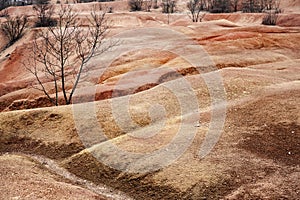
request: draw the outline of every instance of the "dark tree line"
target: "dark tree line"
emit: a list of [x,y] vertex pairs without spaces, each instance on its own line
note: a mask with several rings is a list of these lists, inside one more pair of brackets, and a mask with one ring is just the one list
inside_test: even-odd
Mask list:
[[197,11],[205,11],[213,13],[224,13],[241,11],[245,12],[256,13],[263,12],[267,10],[277,10],[279,13],[280,0],[190,0],[187,5],[189,10],[193,9]]
[[[0,0],[0,10],[2,10],[10,6],[23,6],[27,5],[42,4],[47,4],[51,1],[49,0],[25,0],[21,1],[9,0]],[[102,2],[115,1],[113,0],[67,0],[66,3],[80,3],[97,2]],[[57,0],[56,3],[60,3],[64,1]]]
[[0,10],[2,10],[10,6],[8,1],[6,0],[0,0]]
[[262,12],[266,13],[262,23],[266,25],[275,25],[278,17],[278,13],[282,12],[280,8],[280,0],[191,0],[187,3],[187,7],[189,11],[189,15],[193,22],[201,21],[204,16],[201,12],[202,11],[214,13],[225,13],[241,11],[249,13],[262,13]]

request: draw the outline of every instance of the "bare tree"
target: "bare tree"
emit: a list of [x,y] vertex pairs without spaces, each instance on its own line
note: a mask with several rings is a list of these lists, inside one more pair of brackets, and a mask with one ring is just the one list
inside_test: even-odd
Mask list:
[[176,5],[176,1],[174,0],[163,0],[161,4],[162,10],[163,13],[167,13],[168,19],[168,25],[170,22],[170,14],[175,12]]
[[6,16],[6,21],[1,24],[0,29],[7,38],[8,38],[9,42],[7,46],[9,46],[16,42],[17,40],[21,38],[28,23],[28,19],[27,16],[23,15],[25,16],[18,16],[14,17]]
[[283,11],[280,9],[280,5],[281,1],[279,0],[274,0],[274,9],[276,13],[280,13]]
[[49,4],[49,0],[39,0],[35,3],[37,4],[33,6],[33,10],[36,12],[38,19],[37,23],[36,21],[36,26],[39,27],[41,27],[54,26],[56,22],[52,17],[54,13],[53,5]]
[[[78,16],[72,10],[70,6],[61,6],[59,13],[56,27],[47,27],[46,31],[39,32],[34,41],[33,48],[33,61],[28,61],[28,63],[24,63],[25,67],[32,73],[38,82],[38,86],[34,88],[41,90],[54,105],[59,105],[59,93],[62,92],[63,100],[64,104],[68,104],[72,103],[72,98],[81,77],[83,71],[86,70],[86,65],[93,56],[98,55],[112,47],[110,45],[105,48],[102,47],[103,41],[107,33],[108,27],[106,16],[106,11],[94,8],[89,18],[89,23],[88,27],[83,27],[79,22]],[[45,82],[52,83],[53,87],[50,88],[44,84]],[[50,95],[54,93],[55,95],[55,99]]]
[[280,0],[243,0],[242,4],[243,6],[243,12],[252,12],[250,13],[257,12],[265,12],[269,10],[275,10],[275,12],[280,13],[281,11],[279,7],[280,5]]
[[190,12],[190,13],[189,17],[191,18],[193,22],[199,22],[199,21],[201,22],[204,16],[200,14],[201,10],[203,10],[203,1],[199,0],[191,0],[187,3],[187,7]]

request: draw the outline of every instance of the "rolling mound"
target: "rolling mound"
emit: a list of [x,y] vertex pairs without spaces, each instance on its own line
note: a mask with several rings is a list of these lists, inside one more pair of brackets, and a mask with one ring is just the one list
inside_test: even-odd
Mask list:
[[[162,27],[156,22],[154,26],[148,24],[148,20],[140,21],[136,24],[127,21],[126,14],[123,20],[117,13],[116,24],[122,19],[124,23],[128,23],[141,28],[136,30],[143,30],[143,26],[151,28],[161,28],[174,30],[181,34],[185,34],[191,39],[201,45],[202,51],[210,54],[200,61],[202,67],[209,67],[214,64],[216,68],[233,67],[246,67],[254,65],[277,62],[282,62],[288,60],[299,59],[299,49],[300,29],[297,27],[267,27],[259,25],[249,26],[234,26],[224,21],[217,20],[204,22],[191,26],[179,24],[177,25]],[[162,52],[149,48],[148,42],[151,42],[151,38],[147,38],[142,42],[134,38],[144,36],[138,35],[133,31],[118,25],[112,29],[112,33],[116,38],[120,34],[128,32],[131,34],[122,39],[125,45],[129,41],[128,45],[139,45],[147,51],[132,51],[128,48],[124,54],[117,58],[108,66],[104,68],[106,61],[101,58],[95,58],[90,62],[89,67],[91,72],[89,75],[79,87],[79,91],[90,91],[84,87],[97,84],[97,93],[94,100],[98,100],[111,98],[113,89],[120,91],[116,96],[121,96],[132,93],[132,88],[139,92],[180,76],[186,76],[195,74],[199,68],[194,68],[189,63],[173,52]],[[4,51],[1,55],[0,74],[1,80],[0,86],[1,90],[0,105],[0,110],[14,110],[18,109],[42,107],[50,105],[40,92],[30,86],[36,84],[33,76],[26,70],[22,64],[29,55],[27,49],[31,44],[27,41],[23,46],[22,41],[18,41],[15,45]],[[171,36],[167,33],[156,40],[167,45]],[[134,76],[142,76],[147,77],[133,83]],[[115,86],[121,78],[124,84],[118,89]],[[27,33],[24,38],[30,41],[33,33]],[[130,18],[138,20],[137,15],[131,15]],[[141,14],[147,16],[152,14]],[[187,21],[186,24],[192,24]],[[172,68],[170,72],[169,65]]]
[[105,199],[97,194],[85,189],[59,180],[57,176],[48,172],[40,165],[25,156],[15,155],[3,155],[0,157],[1,167],[1,183],[2,181],[1,190],[1,198],[4,199],[10,198],[13,199],[34,199],[78,199]]
[[[1,199],[175,199],[298,199],[300,191],[299,181],[300,175],[299,161],[300,149],[300,53],[300,32],[297,7],[298,1],[289,0],[281,3],[286,12],[279,17],[279,26],[261,26],[262,14],[207,14],[202,23],[192,23],[186,14],[172,14],[168,25],[168,16],[157,11],[151,12],[128,13],[125,1],[110,2],[112,6],[121,5],[109,16],[112,24],[108,37],[120,39],[120,45],[103,55],[94,57],[88,64],[89,70],[80,83],[75,96],[73,105],[53,107],[41,93],[30,86],[37,83],[21,64],[31,55],[28,49],[38,28],[29,29],[20,41],[0,52],[0,130],[0,161]],[[83,21],[94,3],[73,5]],[[9,8],[9,12],[16,14],[23,13],[32,14],[31,6]],[[5,46],[6,40],[0,36],[0,50]],[[178,4],[184,7],[184,2]]]
[[[225,82],[228,99],[224,132],[211,153],[203,159],[199,159],[197,153],[211,122],[210,115],[211,110],[205,109],[209,102],[208,98],[202,105],[200,116],[191,116],[201,119],[201,124],[191,145],[180,158],[170,165],[152,173],[140,174],[125,173],[104,165],[95,158],[107,158],[106,162],[112,162],[119,166],[124,166],[132,164],[126,157],[119,159],[112,156],[107,142],[115,144],[125,151],[134,152],[152,152],[168,144],[178,129],[178,125],[194,128],[195,124],[188,121],[182,122],[180,114],[176,111],[178,107],[172,99],[169,93],[163,90],[164,84],[131,96],[131,117],[138,125],[131,127],[126,127],[127,133],[117,125],[113,113],[111,100],[97,102],[97,117],[105,134],[110,140],[101,140],[97,127],[93,122],[85,121],[76,125],[85,127],[84,132],[78,135],[74,131],[75,123],[70,111],[75,109],[70,106],[55,108],[47,108],[24,111],[7,112],[0,115],[2,132],[1,143],[7,147],[0,151],[18,151],[43,155],[59,161],[63,167],[80,177],[98,184],[103,183],[122,191],[134,198],[157,199],[192,199],[207,198],[211,199],[228,198],[282,198],[297,199],[299,188],[297,182],[299,175],[299,113],[299,81],[286,75],[292,73],[282,70],[270,72],[270,66],[266,65],[261,67],[256,66],[248,69],[238,69],[234,68],[221,70]],[[165,125],[159,133],[151,137],[142,140],[131,136],[137,132],[150,134],[160,122],[160,120],[149,122],[147,100],[161,102],[172,107],[167,109],[167,116]],[[199,74],[188,77],[199,89],[206,86],[199,86]],[[201,89],[197,92],[201,101],[210,96]],[[114,110],[122,110],[122,105],[116,100]],[[235,77],[241,74],[247,74],[247,79]],[[286,70],[295,70],[295,65],[291,64]],[[83,150],[82,139],[88,148]],[[20,142],[15,143],[17,137],[22,138]],[[41,130],[41,124],[45,129]]]

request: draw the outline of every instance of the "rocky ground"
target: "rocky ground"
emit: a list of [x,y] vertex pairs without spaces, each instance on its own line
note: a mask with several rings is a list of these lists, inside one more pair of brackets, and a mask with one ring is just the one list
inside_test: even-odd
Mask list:
[[[29,56],[28,48],[37,29],[31,29],[16,44],[0,52],[0,161],[0,199],[198,199],[298,199],[300,191],[299,178],[300,132],[300,67],[300,31],[298,1],[284,1],[285,12],[279,17],[278,26],[261,26],[262,14],[207,14],[202,23],[191,23],[186,14],[171,14],[169,25],[167,16],[156,11],[132,13],[125,11],[125,2],[115,2],[115,13],[109,14],[112,25],[109,36],[121,40],[122,44],[104,55],[93,58],[89,64],[90,70],[78,87],[75,100],[78,104],[71,106],[49,107],[50,105],[40,92],[30,87],[34,79],[22,66],[22,62]],[[84,18],[92,4],[82,4],[75,6]],[[30,13],[31,7],[9,8],[10,13]],[[0,47],[4,47],[5,39],[0,36]]]

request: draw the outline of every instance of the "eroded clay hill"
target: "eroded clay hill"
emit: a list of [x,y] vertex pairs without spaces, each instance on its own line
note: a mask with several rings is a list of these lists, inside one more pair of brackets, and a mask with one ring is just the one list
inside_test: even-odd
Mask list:
[[[299,181],[300,177],[299,161],[300,149],[300,67],[300,37],[299,16],[297,9],[298,1],[288,1],[283,4],[288,12],[279,17],[279,26],[261,26],[262,14],[207,14],[202,23],[191,23],[185,13],[171,15],[169,25],[167,16],[158,12],[144,13],[128,13],[123,10],[108,15],[113,22],[110,37],[122,40],[120,46],[100,57],[93,58],[89,64],[90,70],[79,85],[76,97],[77,104],[72,106],[46,107],[50,105],[40,92],[30,87],[35,80],[21,65],[30,53],[27,49],[37,29],[28,30],[23,38],[0,53],[0,109],[0,164],[0,199],[131,199],[298,199],[300,191]],[[84,18],[92,4],[82,4],[76,7]],[[29,7],[9,9],[11,13],[31,12]],[[6,41],[1,36],[0,46]],[[124,6],[124,2],[115,2]]]

